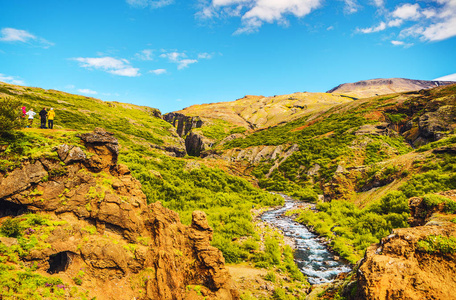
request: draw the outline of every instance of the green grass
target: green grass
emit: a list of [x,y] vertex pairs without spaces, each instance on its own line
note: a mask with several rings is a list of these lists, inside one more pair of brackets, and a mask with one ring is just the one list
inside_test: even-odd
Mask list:
[[316,208],[320,211],[316,213],[311,210],[300,210],[289,212],[299,214],[297,221],[312,227],[319,235],[327,237],[331,240],[331,247],[343,257],[354,264],[364,255],[365,249],[373,243],[377,243],[382,238],[390,233],[393,228],[404,227],[408,227],[407,220],[409,216],[409,211],[407,198],[400,192],[391,192],[385,196],[378,202],[364,209],[360,209],[350,202],[344,201],[335,201],[324,203],[318,203]]
[[251,207],[260,207],[283,204],[283,198],[271,194],[258,189],[246,180],[227,174],[219,169],[206,167],[202,165],[193,165],[193,160],[177,159],[155,153],[146,148],[135,147],[136,151],[130,151],[120,156],[121,161],[129,166],[133,175],[141,181],[143,190],[147,197],[149,203],[159,201],[166,207],[178,212],[184,224],[190,224],[192,211],[197,210],[204,210],[208,216],[209,223],[214,230],[213,245],[221,249],[227,262],[239,262],[248,256],[248,249],[232,241],[235,237],[254,236],[254,233],[250,211]]
[[444,209],[444,212],[452,214],[456,213],[456,201],[454,201],[446,197],[438,195],[430,194],[431,195],[426,195],[422,198],[427,207],[435,207],[441,205],[443,205]]
[[456,253],[456,237],[448,237],[440,235],[431,235],[422,240],[418,241],[417,245],[417,249],[424,252],[431,253],[453,254]]

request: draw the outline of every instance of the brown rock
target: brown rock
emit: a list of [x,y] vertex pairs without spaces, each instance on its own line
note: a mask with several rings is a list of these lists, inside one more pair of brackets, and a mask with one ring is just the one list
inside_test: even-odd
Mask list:
[[396,229],[389,237],[382,239],[381,244],[373,245],[367,249],[365,257],[358,271],[359,293],[356,299],[411,299],[453,299],[456,288],[456,254],[436,252],[431,254],[421,250],[417,247],[417,242],[431,235],[439,235],[456,237],[456,226],[453,224],[444,226],[421,226],[413,228]]
[[[199,211],[193,213],[192,226],[186,226],[181,223],[177,213],[163,207],[159,202],[149,205],[139,182],[130,175],[127,167],[114,165],[115,155],[105,143],[114,143],[109,134],[99,132],[85,137],[86,144],[89,151],[97,152],[92,160],[84,159],[80,156],[70,154],[73,148],[64,145],[59,149],[62,160],[72,164],[66,166],[66,173],[45,182],[40,182],[41,178],[48,174],[42,164],[51,171],[59,165],[51,161],[37,162],[32,165],[26,163],[23,167],[10,172],[8,177],[0,179],[0,192],[9,195],[2,199],[21,203],[24,207],[40,212],[56,212],[48,214],[55,220],[63,220],[49,235],[45,241],[50,247],[32,249],[23,260],[35,260],[39,262],[41,270],[46,271],[50,266],[50,256],[59,254],[57,272],[66,272],[70,279],[84,269],[83,286],[89,290],[100,287],[97,299],[113,299],[114,291],[122,290],[117,285],[120,281],[129,282],[123,288],[126,295],[143,299],[186,299],[188,295],[196,296],[185,289],[189,285],[199,285],[205,299],[219,299],[224,300],[239,299],[239,294],[233,287],[228,273],[225,268],[222,253],[216,248],[211,246],[212,232],[204,213]],[[113,183],[110,187],[101,182],[100,176],[96,176],[91,172],[101,169],[95,164],[101,161],[102,168],[109,168],[109,172],[104,173],[104,177],[109,176]],[[147,280],[142,277],[145,273],[149,274]],[[137,285],[130,284],[139,281]]]
[[7,177],[3,177],[0,183],[0,198],[10,196],[24,190],[29,187],[34,183],[37,183],[44,177],[48,174],[41,163],[38,161],[33,164],[26,163],[21,169],[16,169],[9,173]]
[[80,147],[75,147],[77,146],[63,144],[58,148],[57,152],[60,159],[66,164],[72,164],[72,163],[84,161],[86,159],[86,155],[85,154]]
[[94,153],[99,156],[88,161],[88,167],[91,167],[97,170],[101,168],[111,167],[115,167],[117,163],[117,159],[119,151],[118,140],[114,137],[112,133],[108,132],[101,128],[96,128],[93,133],[85,133],[78,136],[83,140],[88,151]]
[[14,245],[17,245],[18,243],[17,239],[16,238],[4,237],[0,237],[0,243],[4,244],[5,246],[10,247]]

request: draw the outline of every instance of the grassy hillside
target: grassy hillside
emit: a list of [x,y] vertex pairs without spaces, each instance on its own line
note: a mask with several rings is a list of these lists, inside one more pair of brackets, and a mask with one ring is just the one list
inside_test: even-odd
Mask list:
[[[299,286],[306,283],[304,276],[300,273],[293,261],[291,249],[282,243],[279,235],[272,231],[267,233],[258,231],[254,226],[251,210],[282,204],[284,199],[257,188],[250,181],[230,175],[217,167],[218,163],[209,163],[197,158],[178,158],[166,155],[155,147],[181,145],[182,140],[178,137],[171,125],[157,117],[158,113],[155,109],[127,104],[106,102],[100,100],[60,92],[2,84],[0,98],[11,97],[18,99],[28,108],[33,107],[37,112],[43,107],[53,107],[56,111],[55,130],[35,128],[39,125],[36,119],[34,128],[25,128],[10,134],[0,136],[0,176],[7,176],[10,171],[20,166],[27,161],[33,161],[44,157],[57,159],[55,148],[63,143],[77,145],[85,150],[77,135],[102,126],[119,138],[120,149],[119,162],[127,165],[133,174],[142,184],[142,189],[149,203],[160,201],[165,206],[178,212],[183,223],[190,224],[192,210],[202,210],[206,212],[210,226],[215,229],[212,244],[222,250],[226,261],[232,263],[250,262],[261,267],[276,268],[283,274],[289,274]],[[264,238],[268,241],[264,248]],[[11,250],[5,249],[4,254]]]
[[[120,141],[124,142],[132,138],[139,142],[150,143],[158,145],[181,145],[180,141],[171,125],[159,118],[160,113],[157,109],[129,104],[114,102],[105,102],[99,99],[71,94],[54,90],[47,90],[39,88],[24,87],[0,83],[0,96],[10,96],[21,100],[22,105],[26,107],[27,111],[32,107],[37,114],[43,107],[50,108],[54,108],[56,115],[53,127],[57,129],[61,128],[85,131],[90,131],[97,127],[102,127],[109,131],[115,132]],[[39,127],[39,115],[35,116],[34,127]]]
[[368,246],[388,234],[392,228],[407,227],[408,211],[408,198],[456,188],[456,175],[454,154],[448,153],[433,153],[432,149],[444,146],[454,147],[456,143],[456,86],[449,86],[419,93],[394,94],[362,100],[336,106],[322,113],[310,115],[291,122],[255,132],[247,136],[231,140],[223,145],[224,150],[235,148],[249,149],[263,145],[298,145],[299,149],[277,166],[279,161],[272,159],[253,164],[250,168],[262,187],[269,190],[284,192],[306,200],[317,201],[318,194],[323,195],[325,202],[318,202],[318,214],[311,210],[300,211],[298,220],[311,226],[320,234],[331,239],[333,248],[353,263],[359,260]]
[[[210,225],[214,230],[213,245],[221,249],[227,262],[234,263],[247,262],[258,267],[267,267],[297,283],[293,288],[305,288],[305,280],[292,261],[291,249],[280,242],[280,235],[271,230],[258,230],[252,216],[252,208],[259,212],[267,206],[280,205],[284,200],[264,190],[283,192],[304,200],[317,202],[317,210],[296,210],[297,220],[307,224],[320,234],[331,240],[331,246],[349,261],[356,263],[369,245],[388,235],[392,228],[408,226],[408,197],[427,196],[433,204],[435,193],[456,188],[456,162],[452,148],[456,150],[456,86],[441,87],[428,91],[397,94],[358,100],[341,97],[336,101],[322,97],[321,107],[315,101],[313,110],[300,109],[299,114],[282,116],[286,122],[258,130],[243,130],[243,135],[213,147],[220,153],[235,149],[247,150],[265,146],[281,146],[284,151],[295,149],[283,159],[273,156],[253,162],[247,159],[233,163],[233,158],[214,155],[205,159],[193,157],[175,158],[160,150],[166,147],[183,147],[183,141],[169,124],[161,119],[157,110],[128,104],[109,102],[55,91],[0,84],[0,98],[11,97],[38,111],[43,107],[53,107],[56,111],[55,130],[50,130],[34,128],[27,128],[0,137],[0,176],[7,176],[10,171],[27,161],[33,161],[42,157],[56,158],[55,147],[64,143],[81,145],[77,135],[99,127],[105,128],[119,138],[120,148],[119,162],[127,165],[140,183],[149,203],[160,201],[167,207],[179,212],[182,222],[189,224],[192,210],[200,209],[207,213]],[[212,139],[219,141],[230,134],[239,133],[244,126],[215,116],[197,131]],[[262,103],[295,103],[304,100],[294,96],[286,96],[254,98]],[[229,174],[253,175],[254,179],[250,181]],[[241,106],[253,99],[240,99]],[[276,278],[273,272],[269,276]]]
[[210,139],[215,143],[219,142],[229,135],[268,127],[298,119],[302,116],[319,112],[338,104],[352,102],[352,97],[322,93],[309,93],[305,92],[285,95],[277,95],[269,97],[257,96],[246,96],[235,101],[214,103],[190,106],[180,111],[175,112],[191,117],[196,116],[202,120],[203,124],[202,128],[193,130],[199,133]]

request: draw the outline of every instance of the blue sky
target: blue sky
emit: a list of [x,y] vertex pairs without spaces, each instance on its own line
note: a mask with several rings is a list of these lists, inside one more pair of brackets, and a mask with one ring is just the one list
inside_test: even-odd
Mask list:
[[391,1],[387,0],[180,0],[13,0],[0,0],[0,81],[16,84],[61,90],[93,97],[108,101],[119,101],[158,108],[164,113],[181,109],[194,104],[229,101],[248,95],[277,95],[303,91],[324,92],[342,83],[368,79],[398,77],[428,80],[440,78],[456,81],[456,0]]

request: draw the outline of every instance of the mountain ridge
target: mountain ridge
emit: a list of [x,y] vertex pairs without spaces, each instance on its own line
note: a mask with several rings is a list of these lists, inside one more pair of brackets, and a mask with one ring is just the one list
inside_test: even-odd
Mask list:
[[448,81],[434,81],[418,80],[403,78],[376,78],[378,79],[363,80],[352,83],[343,83],[327,91],[327,93],[343,94],[359,98],[366,98],[381,95],[395,93],[415,91],[423,89],[427,89],[444,85],[454,84],[456,82]]

